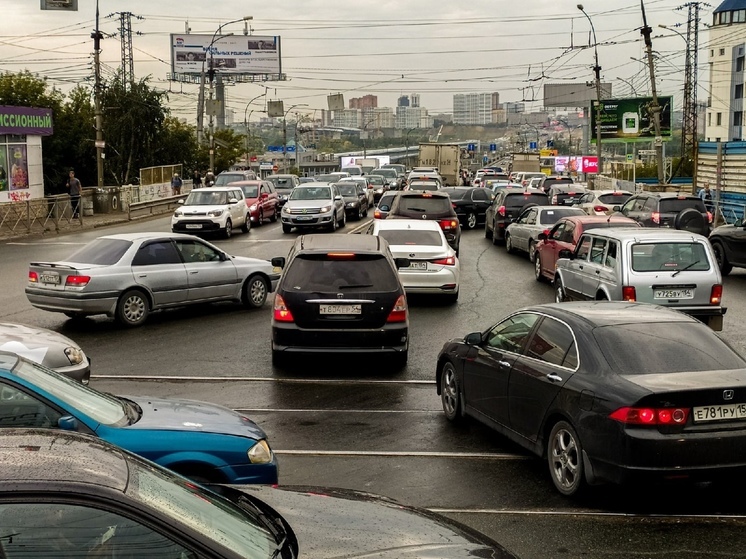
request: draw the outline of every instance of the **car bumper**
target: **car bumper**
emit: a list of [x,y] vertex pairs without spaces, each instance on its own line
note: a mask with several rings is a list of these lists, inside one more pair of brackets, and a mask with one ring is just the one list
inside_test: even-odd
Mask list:
[[44,310],[55,312],[75,312],[83,314],[105,314],[109,316],[114,316],[115,309],[119,296],[119,292],[86,293],[66,291],[52,292],[26,287],[25,292],[28,300],[34,307]]
[[333,212],[327,212],[329,213],[304,215],[302,214],[290,214],[282,213],[281,220],[284,225],[290,225],[294,227],[312,227],[331,224],[332,220]]
[[224,228],[224,224],[223,224],[209,220],[179,220],[173,219],[171,225],[173,232],[181,232],[192,233],[204,231],[216,231]]
[[276,456],[273,452],[272,461],[266,464],[253,464],[249,463],[245,464],[226,466],[220,469],[220,471],[226,479],[228,484],[278,484],[279,470]]
[[277,323],[272,324],[272,350],[290,353],[395,353],[407,351],[408,347],[408,325],[399,324],[389,325],[379,329],[343,330],[321,329],[306,329],[300,328],[295,325],[284,325]]
[[695,318],[706,324],[715,331],[722,331],[723,327],[723,318],[727,311],[727,307],[716,307],[672,307],[677,310]]
[[90,369],[90,362],[87,357],[80,364],[63,367],[58,367],[53,370],[59,373],[73,379],[86,385],[89,384],[91,370]]
[[427,272],[408,272],[403,269],[399,270],[399,277],[406,292],[413,294],[454,294],[458,292],[459,280],[458,274],[451,270],[445,269],[439,271]]

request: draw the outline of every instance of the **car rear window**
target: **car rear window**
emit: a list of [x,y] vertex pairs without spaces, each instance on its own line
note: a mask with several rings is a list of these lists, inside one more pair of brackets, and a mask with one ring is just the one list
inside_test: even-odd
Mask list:
[[399,210],[413,212],[449,212],[450,203],[450,199],[446,197],[434,197],[402,196],[399,206]]
[[443,189],[442,191],[447,193],[452,200],[461,200],[468,197],[470,190],[452,189]]
[[598,197],[598,201],[604,204],[615,205],[621,205],[627,201],[632,195],[630,194],[615,194],[611,193],[609,194],[603,194]]
[[662,213],[678,213],[689,208],[694,208],[703,213],[707,211],[702,200],[695,198],[685,198],[681,199],[677,198],[666,198],[660,200],[660,204],[659,211]]
[[541,211],[539,220],[540,224],[544,224],[548,225],[556,223],[560,218],[571,215],[580,215],[585,213],[581,210],[570,208],[559,208],[555,209]]
[[326,292],[331,290],[358,289],[370,288],[371,291],[393,291],[399,288],[398,275],[384,256],[376,254],[356,254],[348,259],[331,259],[325,254],[300,255],[295,258],[285,273],[284,285],[290,290],[308,292]]
[[77,251],[65,260],[70,262],[101,265],[112,265],[117,263],[133,243],[130,241],[115,239],[98,238]]
[[703,244],[698,242],[676,242],[664,243],[638,243],[632,245],[632,270],[639,272],[678,271],[690,270],[695,271],[705,271],[710,269],[710,264]]
[[216,177],[215,186],[223,186],[231,183],[240,181],[245,180],[245,175],[238,173],[233,174],[221,174]]
[[505,201],[505,206],[522,207],[527,204],[532,204],[547,205],[548,199],[546,195],[534,194],[527,194],[519,192],[507,194]]
[[[723,369],[737,369],[746,367],[746,361],[721,340],[709,327],[703,324],[681,323],[659,323],[640,322],[633,324],[618,325],[598,327],[593,330],[593,334],[603,355],[613,370],[618,373],[628,375],[652,373],[673,373],[687,371],[705,371]],[[629,349],[637,348],[634,352]]]
[[444,244],[440,233],[436,231],[418,230],[382,230],[377,234],[386,240],[391,245],[409,245],[432,246],[441,246]]

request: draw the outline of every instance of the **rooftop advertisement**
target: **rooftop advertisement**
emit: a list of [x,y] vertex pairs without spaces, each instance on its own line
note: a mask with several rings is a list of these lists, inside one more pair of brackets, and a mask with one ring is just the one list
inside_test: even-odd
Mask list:
[[[601,142],[650,142],[656,138],[651,108],[653,103],[652,97],[641,97],[637,98],[601,100]],[[673,98],[669,96],[658,96],[658,102],[661,108],[660,118],[661,134],[663,141],[670,141],[672,132],[671,119],[671,114],[673,107]],[[596,110],[595,103],[590,112],[591,119],[592,143],[596,143]]]
[[171,56],[172,72],[179,74],[199,74],[203,71],[207,72],[212,67],[217,72],[224,74],[281,74],[280,36],[228,35],[215,37],[211,35],[191,34],[171,34]]
[[13,135],[53,135],[53,130],[52,109],[11,106],[0,106],[0,135],[10,134]]

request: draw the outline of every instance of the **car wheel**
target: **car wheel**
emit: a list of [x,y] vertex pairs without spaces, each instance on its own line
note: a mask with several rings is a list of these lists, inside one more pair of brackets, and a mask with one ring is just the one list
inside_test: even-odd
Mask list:
[[275,206],[275,207],[271,216],[270,217],[270,222],[274,223],[278,220],[279,210],[278,206]]
[[461,398],[459,384],[454,364],[447,360],[441,368],[440,375],[440,387],[442,407],[445,415],[448,420],[452,422],[457,422],[462,419]]
[[484,235],[486,239],[492,239],[493,234],[491,229],[488,226],[486,220],[485,222],[485,226]]
[[329,229],[333,234],[337,230],[338,226],[338,222],[337,218],[336,213],[333,213],[331,219],[329,226],[328,225]]
[[339,224],[339,228],[341,228],[345,227],[346,223],[346,211],[343,210],[341,220]]
[[723,276],[727,276],[732,270],[732,265],[728,262],[727,257],[725,253],[724,248],[721,243],[717,242],[713,242],[712,246],[716,259],[719,268]]
[[536,257],[536,244],[533,240],[529,242],[528,250],[529,258],[532,263],[535,261]]
[[513,246],[512,239],[511,235],[510,235],[506,233],[505,239],[505,243],[506,251],[511,254],[515,252],[515,250]]
[[557,275],[554,281],[555,299],[555,303],[560,303],[565,302],[566,298],[563,285],[561,279]]
[[363,210],[362,204],[361,204],[358,209],[357,218],[358,221],[362,220],[364,218],[365,214],[365,213]]
[[[244,223],[241,227],[241,231],[244,233],[249,233],[251,226],[250,215],[247,215]],[[257,223],[257,225],[261,224],[261,215],[260,213]]]
[[252,308],[261,308],[266,302],[269,290],[267,282],[262,276],[256,275],[251,275],[244,284],[243,295],[243,302],[245,306]]
[[552,429],[547,444],[547,456],[550,473],[553,483],[560,493],[567,496],[574,496],[583,489],[585,482],[584,469],[581,444],[577,434],[571,425],[565,421],[559,421]]
[[125,326],[132,327],[139,326],[144,323],[149,313],[149,302],[145,294],[141,291],[137,289],[133,289],[124,293],[120,298],[117,304],[116,311],[116,319]]
[[284,224],[282,226],[282,232],[286,234],[291,233],[292,229],[292,226]]
[[232,223],[230,219],[227,219],[223,234],[226,239],[231,238],[232,234]]
[[467,214],[466,222],[467,228],[471,230],[475,228],[477,224],[477,217],[475,213],[471,212]]
[[497,225],[496,221],[493,221],[492,236],[492,241],[493,245],[498,245],[500,244],[500,240],[497,231]]
[[363,215],[365,217],[367,217],[370,205],[368,205],[370,204],[366,205],[365,211]]
[[542,273],[541,264],[541,259],[540,254],[536,251],[534,260],[535,274],[535,278],[537,282],[544,282],[544,277]]

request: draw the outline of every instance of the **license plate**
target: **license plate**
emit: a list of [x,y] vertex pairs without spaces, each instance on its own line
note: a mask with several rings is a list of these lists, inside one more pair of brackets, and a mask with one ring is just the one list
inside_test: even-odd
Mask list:
[[694,290],[690,289],[681,289],[677,290],[654,290],[654,299],[693,299],[694,295]]
[[40,274],[40,282],[48,284],[60,284],[61,280],[59,274]]
[[427,270],[427,263],[425,262],[410,262],[409,269],[414,270]]
[[320,305],[320,314],[329,315],[360,315],[362,311],[360,304],[354,304],[352,305]]
[[298,221],[309,221],[313,219],[313,216],[299,216],[295,218]]
[[693,407],[693,418],[694,422],[702,422],[723,420],[746,419],[746,404],[733,404],[697,407]]
[[202,229],[202,224],[186,224],[186,229]]

